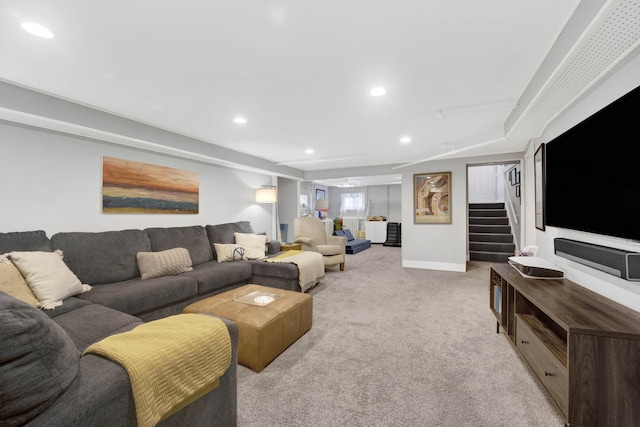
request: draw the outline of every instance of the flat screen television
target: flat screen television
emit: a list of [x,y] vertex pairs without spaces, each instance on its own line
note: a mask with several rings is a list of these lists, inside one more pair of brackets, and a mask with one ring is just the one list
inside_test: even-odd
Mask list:
[[639,86],[549,142],[545,148],[545,225],[640,241],[640,137],[640,90]]

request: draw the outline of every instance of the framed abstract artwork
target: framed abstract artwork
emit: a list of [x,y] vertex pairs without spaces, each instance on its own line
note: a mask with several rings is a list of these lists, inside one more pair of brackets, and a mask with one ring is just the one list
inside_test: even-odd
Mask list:
[[199,209],[199,181],[197,173],[173,168],[103,156],[102,213],[157,214],[197,214]]
[[414,174],[413,178],[414,200],[414,224],[451,224],[451,199],[450,194],[451,176],[451,172],[439,172],[433,173]]

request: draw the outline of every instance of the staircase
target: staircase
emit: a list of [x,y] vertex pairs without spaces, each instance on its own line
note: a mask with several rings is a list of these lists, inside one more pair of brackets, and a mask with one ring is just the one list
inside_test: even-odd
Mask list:
[[515,256],[515,246],[504,204],[505,203],[473,203],[469,205],[469,242],[470,260],[474,261],[507,262],[509,256]]

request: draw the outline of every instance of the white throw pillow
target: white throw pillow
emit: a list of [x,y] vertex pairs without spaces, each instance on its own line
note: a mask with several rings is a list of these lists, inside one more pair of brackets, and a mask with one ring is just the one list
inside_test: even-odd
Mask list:
[[244,248],[247,259],[258,259],[265,258],[266,246],[267,240],[267,236],[258,234],[248,233],[239,233],[234,233],[236,244]]
[[168,275],[175,275],[184,272],[193,270],[190,255],[186,248],[175,248],[156,252],[139,252],[136,254],[138,266],[141,274],[141,280],[145,280]]
[[90,285],[83,285],[74,273],[64,264],[62,251],[58,250],[52,252],[31,251],[27,252],[9,252],[9,258],[20,271],[34,294],[38,298],[40,307],[47,309],[52,309],[62,304],[62,300],[81,293],[91,289]]
[[245,249],[239,245],[231,244],[224,244],[214,243],[214,246],[218,263],[224,262],[235,261],[247,260],[247,257],[245,255]]

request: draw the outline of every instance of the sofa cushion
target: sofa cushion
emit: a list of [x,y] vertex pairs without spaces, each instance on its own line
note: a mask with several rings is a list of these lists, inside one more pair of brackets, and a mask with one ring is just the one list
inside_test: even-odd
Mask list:
[[152,251],[156,252],[179,247],[186,248],[189,252],[193,265],[197,265],[214,259],[211,246],[209,242],[205,228],[201,226],[188,226],[184,227],[148,228],[143,230],[148,234]]
[[226,262],[248,260],[245,254],[245,250],[242,246],[234,244],[226,244],[214,243],[214,247],[216,252],[217,262]]
[[297,280],[299,275],[297,265],[292,263],[286,263],[266,262],[263,260],[254,260],[252,261],[248,261],[252,266],[252,272],[253,276],[262,276],[286,279],[287,280]]
[[90,304],[59,316],[55,317],[54,321],[63,328],[80,352],[84,351],[88,346],[113,334],[123,332],[129,330],[142,323],[140,319],[131,315],[97,304]]
[[64,304],[53,309],[44,311],[44,312],[48,317],[53,318],[67,313],[82,307],[92,304],[92,301],[84,300],[74,296],[64,300]]
[[192,262],[188,250],[184,248],[175,248],[154,252],[140,252],[136,255],[138,264],[141,274],[141,280],[147,280],[156,277],[170,275],[174,275],[192,270]]
[[217,259],[214,246],[214,243],[235,244],[235,238],[234,233],[238,232],[243,233],[254,233],[253,229],[248,221],[240,221],[238,222],[204,226],[213,252],[214,259]]
[[317,245],[316,247],[318,252],[322,254],[324,256],[341,255],[343,251],[342,247],[338,245]]
[[50,241],[45,232],[41,230],[36,231],[0,233],[0,254],[15,251],[51,251]]
[[371,241],[367,239],[355,239],[346,243],[346,254],[355,254],[371,247]]
[[32,251],[25,252],[10,252],[9,256],[12,261],[20,271],[31,289],[39,301],[39,306],[46,308],[51,308],[62,304],[63,299],[82,293],[85,289],[80,281],[64,262],[62,253],[59,251],[52,252]]
[[244,248],[245,250],[245,255],[247,259],[257,259],[264,258],[266,249],[267,237],[266,235],[250,233],[242,233],[236,232],[234,235],[236,244]]
[[198,284],[198,294],[201,295],[236,285],[246,283],[251,279],[252,273],[252,267],[250,263],[245,261],[241,262],[231,262],[219,263],[216,261],[212,261],[194,267],[193,271],[184,273],[180,276],[187,276],[196,279]]
[[38,309],[1,292],[0,293],[0,382],[0,423],[4,425],[23,425],[48,408],[68,388],[78,374],[80,359],[80,353],[70,338],[63,329]]
[[40,303],[31,290],[25,279],[15,265],[7,262],[0,262],[0,291],[4,292],[14,297],[35,307]]
[[350,229],[344,229],[344,234],[346,238],[347,236],[347,241],[353,241],[354,239],[354,237]]
[[51,237],[51,248],[60,249],[64,252],[64,261],[82,282],[93,285],[118,282],[140,277],[136,256],[137,252],[148,252],[152,250],[147,233],[133,229],[129,230],[98,232],[94,233],[86,232],[63,232],[55,234]]
[[185,276],[189,272],[174,276],[164,276],[143,281],[139,278],[113,283],[94,286],[92,291],[81,294],[77,297],[94,303],[103,305],[122,312],[137,316],[186,300],[196,295],[198,287],[197,281],[193,278]]

